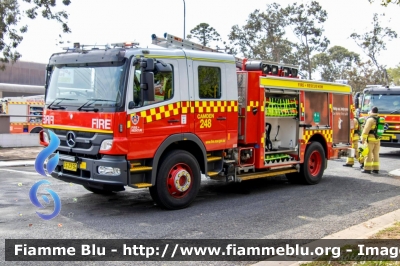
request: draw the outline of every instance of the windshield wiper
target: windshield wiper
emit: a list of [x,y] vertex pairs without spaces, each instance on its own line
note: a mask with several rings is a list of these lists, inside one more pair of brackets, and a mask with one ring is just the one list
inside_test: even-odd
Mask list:
[[400,112],[400,109],[397,109],[393,111],[389,114],[397,113],[395,112]]
[[92,111],[96,112],[100,109],[93,107],[89,107],[89,106],[97,101],[111,101],[116,102],[115,100],[101,99],[91,99],[89,100],[79,107],[77,109],[78,111],[82,110],[87,111]]
[[[66,98],[55,98],[48,106],[47,108],[50,109],[54,110],[55,109],[66,109],[66,108],[62,106],[58,106],[58,104],[65,100],[76,100],[78,99]],[[57,101],[59,101],[56,105],[52,107],[52,105]]]

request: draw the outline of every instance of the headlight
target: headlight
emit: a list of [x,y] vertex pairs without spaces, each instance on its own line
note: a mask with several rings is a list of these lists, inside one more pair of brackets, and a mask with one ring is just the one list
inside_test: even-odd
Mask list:
[[101,151],[107,151],[111,149],[112,148],[113,140],[105,140],[101,143],[100,150]]
[[98,169],[98,173],[104,175],[111,175],[113,176],[120,175],[120,173],[121,173],[119,168],[107,167],[103,166],[99,166]]
[[43,131],[41,132],[40,133],[40,140],[45,143],[49,144],[49,137],[47,133],[48,132]]

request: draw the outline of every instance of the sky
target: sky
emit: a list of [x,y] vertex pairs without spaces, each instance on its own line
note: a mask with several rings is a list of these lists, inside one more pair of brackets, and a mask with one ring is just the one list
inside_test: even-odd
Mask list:
[[[236,1],[218,0],[148,0],[144,1],[134,0],[72,0],[69,6],[63,7],[60,0],[56,2],[69,13],[68,24],[72,32],[68,34],[62,34],[62,38],[58,37],[62,30],[61,25],[54,21],[50,21],[40,18],[33,20],[23,18],[23,23],[28,25],[28,32],[23,35],[24,39],[17,49],[22,55],[21,61],[47,63],[50,57],[54,53],[62,51],[62,47],[69,46],[65,41],[76,42],[87,45],[102,45],[119,42],[133,41],[139,42],[141,47],[146,47],[151,44],[151,34],[162,36],[165,32],[181,37],[188,34],[197,25],[204,22],[215,28],[223,40],[228,41],[228,35],[233,25],[244,26],[250,13],[257,9],[264,11],[267,5],[277,1],[283,7],[296,2],[292,0],[267,1],[255,0]],[[387,50],[382,52],[379,62],[389,67],[394,67],[400,64],[399,48],[400,44],[400,6],[392,5],[385,7],[380,6],[378,0],[371,4],[366,0],[319,0],[320,5],[328,12],[328,19],[324,24],[325,34],[331,42],[330,46],[339,45],[359,54],[366,60],[364,53],[349,36],[354,32],[361,34],[372,29],[372,23],[373,13],[385,13],[385,17],[381,21],[381,25],[389,27],[399,34],[398,38],[387,43]],[[63,40],[64,44],[55,45],[59,40]],[[25,7],[27,3],[20,3],[21,7]],[[298,4],[306,1],[298,0]],[[184,21],[184,9],[186,14]]]

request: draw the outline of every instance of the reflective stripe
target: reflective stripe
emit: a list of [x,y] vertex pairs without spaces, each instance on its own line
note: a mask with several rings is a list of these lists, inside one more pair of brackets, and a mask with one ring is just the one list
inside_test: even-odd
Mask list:
[[[176,102],[172,104],[168,104],[161,106],[152,108],[135,113],[130,114],[131,120],[134,115],[139,115],[141,120],[142,118],[145,123],[149,123],[173,116],[174,115],[194,113],[208,113],[231,112],[238,112],[238,101],[183,101],[181,102]],[[131,128],[131,121],[127,121],[127,128]]]
[[332,129],[328,129],[326,130],[305,130],[303,137],[303,141],[304,140],[306,144],[314,134],[318,134],[318,133],[325,137],[325,138],[328,143],[332,143],[333,130]]
[[259,102],[257,101],[250,101],[250,103],[247,107],[247,112],[249,112],[253,109],[252,108],[256,107],[257,109],[259,106]]

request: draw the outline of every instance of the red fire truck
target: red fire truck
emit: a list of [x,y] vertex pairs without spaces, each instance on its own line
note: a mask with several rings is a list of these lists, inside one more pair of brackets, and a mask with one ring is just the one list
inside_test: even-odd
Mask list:
[[378,107],[379,115],[385,118],[385,130],[381,138],[381,146],[386,147],[400,147],[400,86],[387,87],[379,85],[368,85],[363,91],[363,93],[358,92],[355,96],[355,105],[360,111],[360,117],[368,117],[368,113],[371,109],[374,106]]
[[91,192],[102,194],[124,190],[125,186],[136,188],[148,188],[154,201],[166,209],[180,209],[190,205],[198,193],[202,177],[219,181],[236,182],[285,174],[289,181],[310,184],[319,183],[327,166],[327,160],[351,153],[352,107],[351,87],[347,85],[298,79],[298,67],[259,60],[240,59],[165,33],[164,39],[153,35],[153,42],[160,48],[141,48],[135,43],[116,43],[103,49],[86,47],[76,43],[73,48],[51,56],[47,69],[46,94],[46,106],[43,119],[43,130],[40,135],[41,144],[45,146],[49,143],[49,131],[53,132],[60,140],[58,165],[52,174],[54,178],[82,185]]
[[10,133],[38,133],[42,130],[41,123],[44,105],[44,95],[37,95],[39,96],[15,97],[8,97],[0,99],[0,110],[2,114],[10,115]]

